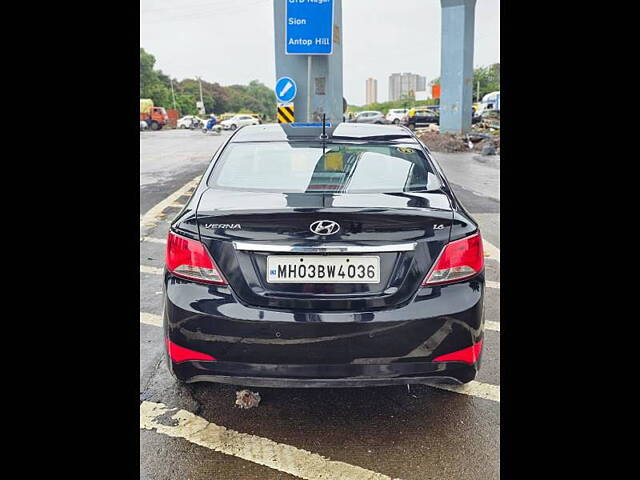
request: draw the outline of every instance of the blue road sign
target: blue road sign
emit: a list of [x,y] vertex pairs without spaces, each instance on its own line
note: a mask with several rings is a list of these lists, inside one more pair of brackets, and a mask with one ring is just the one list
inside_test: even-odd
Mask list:
[[281,77],[277,82],[275,87],[275,91],[276,97],[279,102],[288,102],[292,101],[295,97],[297,92],[297,86],[294,80],[288,77]]
[[286,42],[285,53],[291,55],[331,55],[333,48],[333,0],[286,0],[286,17],[285,22],[286,33],[285,38]]

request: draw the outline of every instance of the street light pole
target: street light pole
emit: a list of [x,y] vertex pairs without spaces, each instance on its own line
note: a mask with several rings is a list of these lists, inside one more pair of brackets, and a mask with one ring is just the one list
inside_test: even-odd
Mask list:
[[171,87],[173,102],[174,110],[177,110],[175,96],[173,84],[171,77],[170,80]]
[[200,76],[199,78],[198,76],[199,85],[200,97],[200,101],[202,108],[203,114],[206,113],[206,110],[204,106],[202,89],[201,80]]

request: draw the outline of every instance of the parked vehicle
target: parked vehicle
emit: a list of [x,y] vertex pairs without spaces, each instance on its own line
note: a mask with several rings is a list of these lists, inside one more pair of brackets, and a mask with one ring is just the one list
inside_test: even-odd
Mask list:
[[383,124],[386,124],[387,122],[383,113],[379,111],[362,111],[364,112],[359,112],[353,121],[355,123]]
[[421,107],[411,109],[403,119],[402,123],[407,126],[412,130],[416,128],[425,127],[431,124],[439,125],[439,112],[429,108]]
[[461,205],[435,159],[413,133],[400,126],[339,123],[321,140],[322,129],[281,125],[247,126],[237,131],[215,155],[187,205],[170,226],[167,241],[163,309],[163,334],[169,370],[181,382],[216,382],[247,386],[297,387],[355,387],[439,382],[464,383],[474,380],[480,367],[483,342],[484,255],[478,224]]
[[235,130],[240,127],[248,125],[257,125],[261,122],[256,118],[250,115],[246,114],[238,114],[230,119],[220,122],[223,129],[228,130]]
[[407,114],[408,109],[405,108],[401,109],[390,109],[387,114],[385,118],[387,122],[397,125],[401,123],[403,116]]
[[196,128],[200,126],[204,122],[198,116],[192,115],[187,115],[177,120],[177,128],[184,129],[192,128]]
[[148,124],[144,121],[141,120],[140,123],[140,131],[143,131],[148,129]]
[[500,111],[491,109],[483,111],[479,117],[479,121],[483,123],[483,125],[487,127],[499,129],[500,127]]
[[477,113],[481,115],[485,112],[493,110],[499,112],[500,110],[500,91],[495,91],[484,95],[480,104],[480,107]]
[[237,115],[238,114],[232,113],[225,113],[218,115],[218,122],[222,122],[230,119]]
[[140,120],[145,121],[151,130],[158,130],[168,124],[169,119],[166,110],[162,107],[155,107],[152,99],[140,99]]

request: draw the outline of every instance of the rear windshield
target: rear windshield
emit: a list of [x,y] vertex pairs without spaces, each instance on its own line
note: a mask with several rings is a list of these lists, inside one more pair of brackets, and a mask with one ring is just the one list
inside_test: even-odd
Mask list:
[[294,142],[231,143],[225,149],[215,167],[209,184],[218,188],[287,193],[333,193],[340,192],[353,193],[427,191],[440,189],[441,184],[423,153],[413,146],[369,144],[361,145],[328,143],[323,150],[322,144]]

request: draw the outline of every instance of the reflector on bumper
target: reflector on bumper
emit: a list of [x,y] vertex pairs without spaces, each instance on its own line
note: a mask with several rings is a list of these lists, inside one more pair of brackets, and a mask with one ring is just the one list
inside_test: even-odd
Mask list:
[[440,362],[459,361],[470,364],[474,363],[479,359],[482,347],[483,342],[481,339],[479,342],[467,348],[447,354],[441,355],[432,360],[435,362]]
[[210,355],[199,352],[182,347],[174,343],[167,338],[166,341],[166,345],[169,356],[173,362],[178,363],[186,361],[200,360],[201,361],[216,361],[217,359]]

